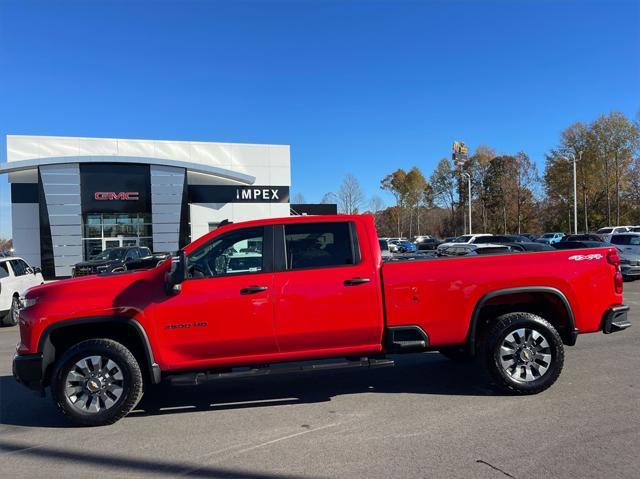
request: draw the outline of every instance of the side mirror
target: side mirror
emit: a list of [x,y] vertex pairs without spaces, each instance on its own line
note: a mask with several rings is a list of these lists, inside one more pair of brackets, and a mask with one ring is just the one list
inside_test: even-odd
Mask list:
[[183,250],[180,250],[176,256],[172,258],[171,268],[166,277],[166,288],[168,294],[176,294],[180,292],[181,288],[181,284],[184,280],[186,276],[186,256]]
[[34,275],[40,273],[41,273],[41,268],[39,267],[32,267],[32,270]]

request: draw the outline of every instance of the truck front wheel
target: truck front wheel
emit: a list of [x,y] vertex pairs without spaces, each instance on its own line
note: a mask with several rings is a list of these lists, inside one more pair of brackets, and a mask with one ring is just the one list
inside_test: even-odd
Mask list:
[[517,394],[536,394],[550,387],[560,375],[564,361],[564,350],[561,338],[556,329],[547,321],[539,316],[529,313],[518,312],[501,315],[490,328],[485,344],[485,359],[488,372],[500,389]]
[[143,394],[143,380],[140,367],[134,355],[124,345],[109,339],[91,339],[79,343],[67,350],[57,363],[52,377],[51,388],[53,399],[59,409],[75,423],[86,426],[100,426],[114,423],[126,415],[137,405]]

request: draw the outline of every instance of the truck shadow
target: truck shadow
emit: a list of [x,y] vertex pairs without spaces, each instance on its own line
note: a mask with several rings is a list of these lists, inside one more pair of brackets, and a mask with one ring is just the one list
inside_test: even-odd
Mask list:
[[[369,370],[329,371],[244,379],[220,380],[197,386],[170,387],[164,384],[151,387],[137,407],[129,416],[147,416],[186,413],[205,410],[223,410],[265,407],[275,407],[283,405],[328,402],[335,396],[366,393],[395,393],[436,395],[494,396],[501,394],[492,388],[485,373],[475,364],[455,363],[436,353],[396,356],[396,366]],[[67,427],[71,424],[57,411],[50,398],[42,399],[15,382],[12,376],[0,376],[0,424],[33,427]]]

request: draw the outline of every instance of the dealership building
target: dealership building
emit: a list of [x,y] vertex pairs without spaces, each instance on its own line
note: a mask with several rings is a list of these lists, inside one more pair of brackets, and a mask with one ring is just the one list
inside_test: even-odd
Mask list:
[[0,164],[0,173],[8,174],[11,192],[12,227],[15,252],[32,265],[41,267],[46,278],[70,277],[72,266],[110,247],[133,245],[147,246],[156,252],[174,251],[217,227],[222,220],[236,221],[290,215],[290,149],[288,145],[266,145],[179,141],[168,141],[7,135],[7,162]]

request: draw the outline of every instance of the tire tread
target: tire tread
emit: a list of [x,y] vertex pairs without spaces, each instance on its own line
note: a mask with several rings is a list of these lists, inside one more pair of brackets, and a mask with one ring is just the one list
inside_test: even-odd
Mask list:
[[[57,363],[52,376],[51,392],[54,403],[59,410],[72,421],[83,426],[98,426],[114,424],[128,414],[139,402],[143,394],[143,376],[138,362],[132,352],[119,342],[105,338],[97,338],[80,342],[68,349]],[[105,349],[115,351],[123,355],[131,374],[131,388],[125,392],[127,398],[117,410],[113,410],[111,414],[104,418],[96,418],[88,416],[74,416],[65,406],[65,398],[58,395],[57,385],[60,380],[64,380],[60,376],[64,367],[71,358],[79,353],[87,354],[98,349]]]
[[[522,312],[513,312],[502,315],[496,318],[496,322],[491,326],[485,344],[485,348],[484,355],[486,359],[486,368],[490,376],[499,388],[511,394],[518,395],[528,395],[537,394],[547,389],[554,384],[563,369],[565,352],[562,340],[559,333],[552,324],[543,318],[532,313]],[[516,385],[507,380],[499,371],[500,365],[497,364],[491,346],[498,342],[506,329],[518,322],[527,322],[541,325],[551,333],[553,342],[555,342],[556,356],[554,360],[556,364],[546,381],[534,386],[528,384],[526,388]]]

